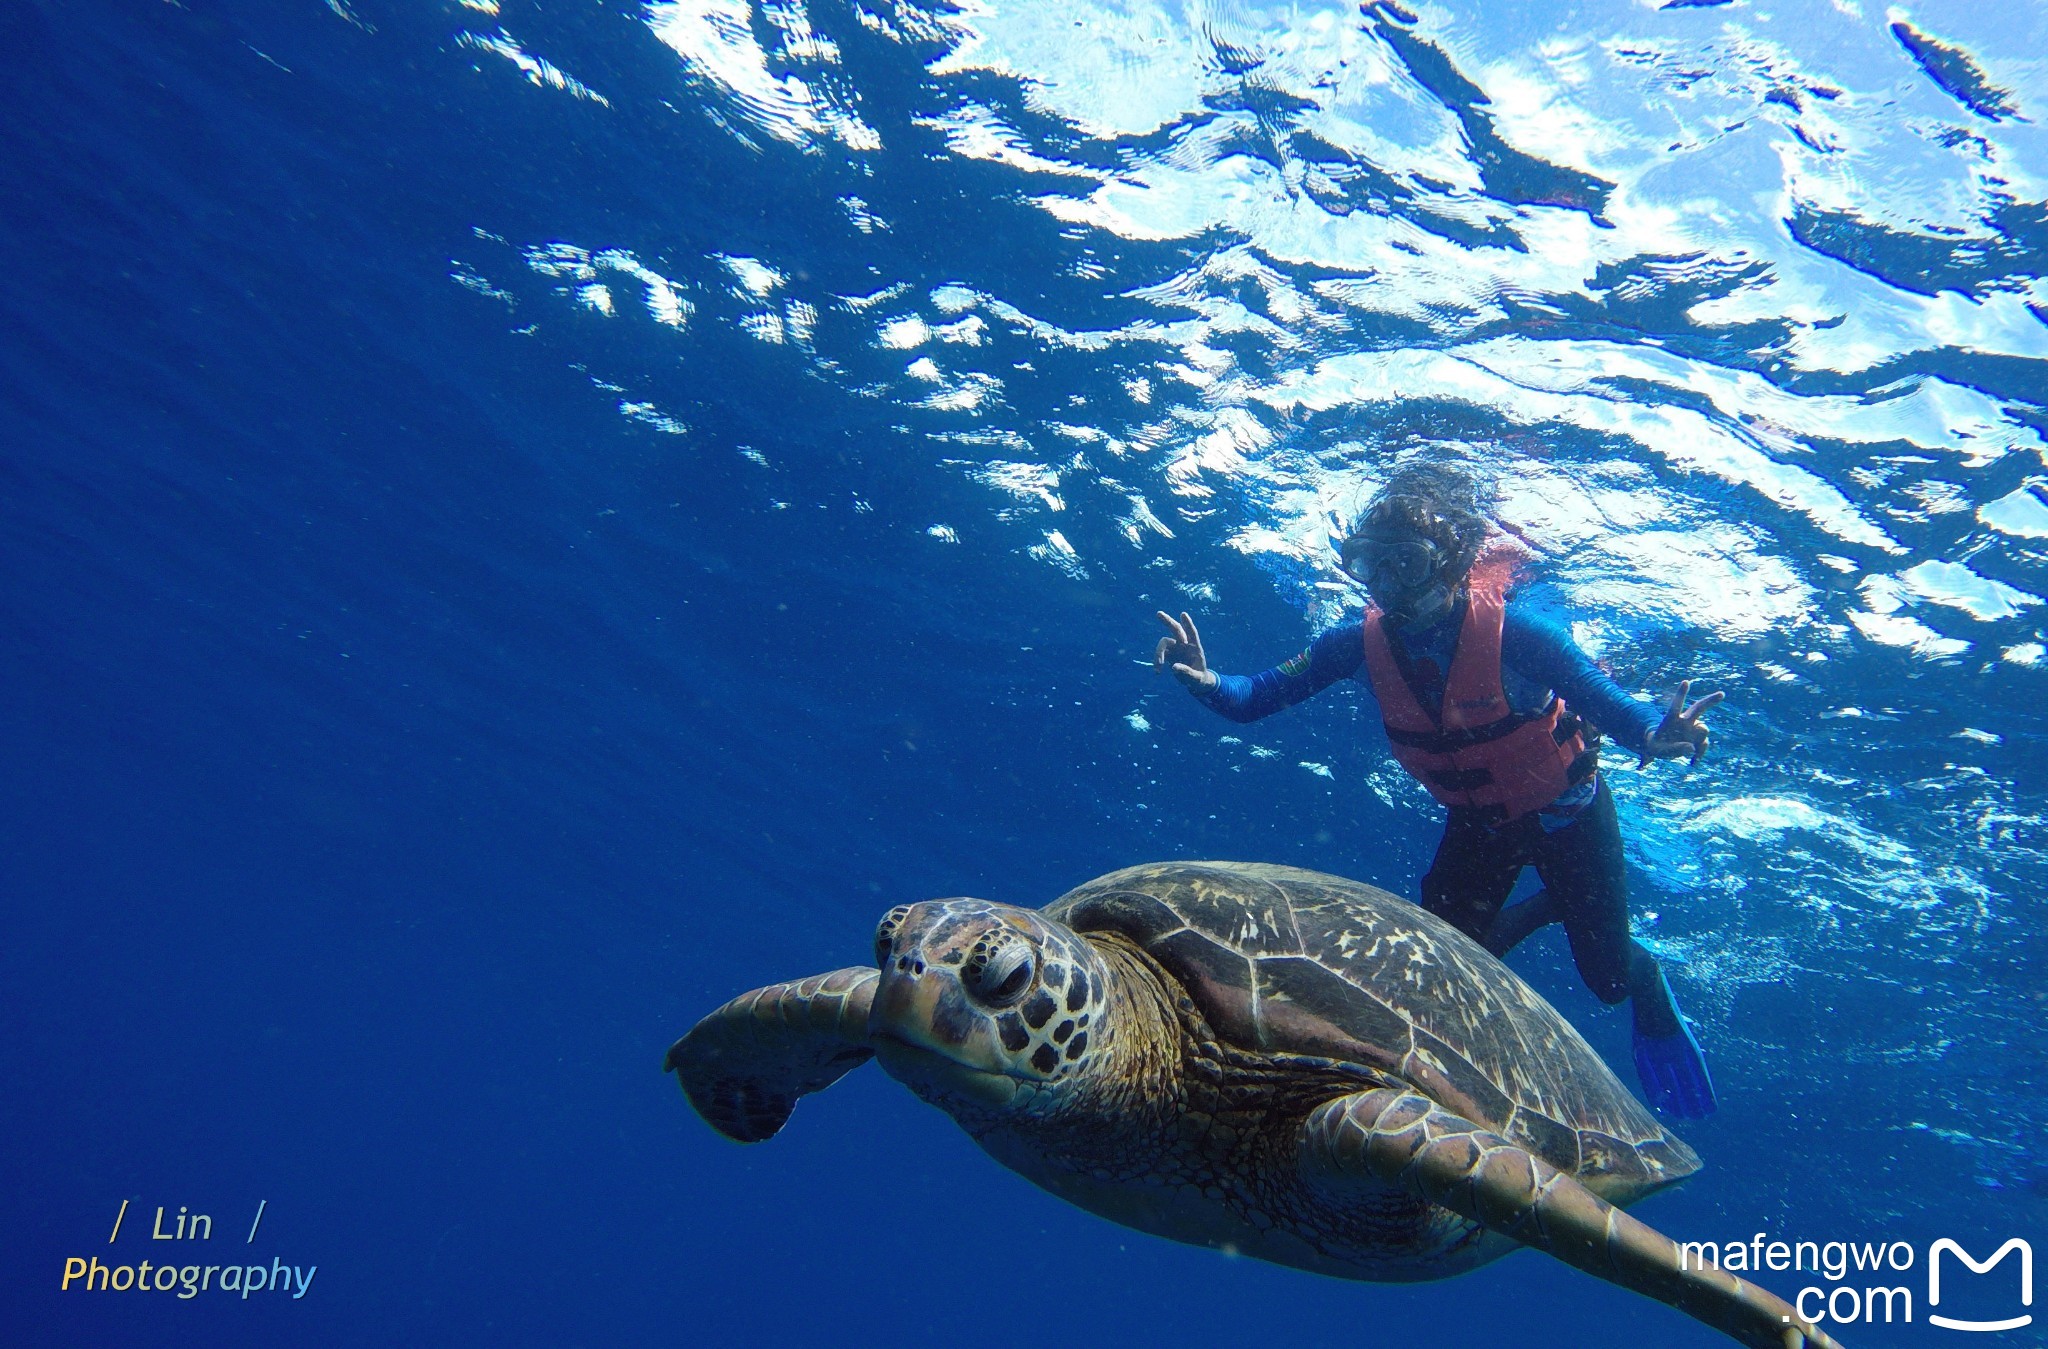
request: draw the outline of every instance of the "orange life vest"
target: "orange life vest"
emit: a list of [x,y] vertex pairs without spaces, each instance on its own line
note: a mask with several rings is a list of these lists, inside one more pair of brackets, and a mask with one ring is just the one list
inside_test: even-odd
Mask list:
[[1507,821],[1549,804],[1593,770],[1579,723],[1554,694],[1542,713],[1515,714],[1504,693],[1501,652],[1505,605],[1501,595],[1475,590],[1468,594],[1465,614],[1445,683],[1442,706],[1433,714],[1424,708],[1402,673],[1377,605],[1368,609],[1364,624],[1365,660],[1395,759],[1442,803],[1451,806],[1498,810]]

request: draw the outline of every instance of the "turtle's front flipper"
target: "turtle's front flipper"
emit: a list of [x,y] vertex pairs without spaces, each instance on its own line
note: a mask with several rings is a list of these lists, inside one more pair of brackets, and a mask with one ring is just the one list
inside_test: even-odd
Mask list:
[[1411,1091],[1383,1087],[1334,1099],[1315,1110],[1303,1127],[1299,1165],[1312,1183],[1339,1193],[1363,1180],[1393,1185],[1602,1278],[1673,1306],[1755,1349],[1840,1349],[1836,1342],[1802,1318],[1783,1300],[1718,1268],[1681,1267],[1680,1250],[1671,1240],[1601,1199],[1572,1177],[1525,1149]]
[[867,1041],[867,1021],[878,974],[874,967],[853,967],[748,992],[710,1014],[667,1050],[663,1070],[676,1072],[683,1090],[698,1113],[720,1133],[744,1143],[772,1137],[787,1121],[799,1097],[823,1089],[873,1056]]

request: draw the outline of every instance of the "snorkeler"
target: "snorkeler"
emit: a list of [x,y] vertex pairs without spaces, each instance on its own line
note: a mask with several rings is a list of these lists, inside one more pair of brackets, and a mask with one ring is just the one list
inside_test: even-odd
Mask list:
[[[1716,1108],[1706,1060],[1655,957],[1630,936],[1623,850],[1616,809],[1598,765],[1596,744],[1602,731],[1648,762],[1682,756],[1696,764],[1710,739],[1700,716],[1723,699],[1714,692],[1686,706],[1689,682],[1680,684],[1661,720],[1652,706],[1632,700],[1555,625],[1505,597],[1503,583],[1472,576],[1488,532],[1472,480],[1442,465],[1411,465],[1395,471],[1339,546],[1340,565],[1372,598],[1362,618],[1325,633],[1295,658],[1253,676],[1222,675],[1210,668],[1193,617],[1158,614],[1168,630],[1154,657],[1203,703],[1234,722],[1252,722],[1304,700],[1342,679],[1357,678],[1375,697],[1395,759],[1449,809],[1442,840],[1421,885],[1423,905],[1502,957],[1519,941],[1550,922],[1563,922],[1579,975],[1602,1002],[1633,1004],[1633,1055],[1650,1104],[1678,1117],[1703,1118]],[[1504,902],[1524,867],[1534,866],[1546,889],[1503,911]]]

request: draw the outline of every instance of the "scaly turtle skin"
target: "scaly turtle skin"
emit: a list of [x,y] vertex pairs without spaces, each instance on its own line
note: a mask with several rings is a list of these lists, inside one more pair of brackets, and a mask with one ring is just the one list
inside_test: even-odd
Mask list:
[[1345,1278],[1397,1282],[1448,1277],[1524,1245],[1676,1307],[1758,1349],[1836,1348],[1777,1297],[1720,1270],[1681,1269],[1676,1245],[1619,1208],[1698,1170],[1696,1154],[1664,1130],[1555,1010],[1489,954],[1436,917],[1384,891],[1323,874],[1259,864],[1190,861],[1125,869],[1084,885],[1039,912],[966,898],[895,907],[877,928],[875,968],[854,967],[750,992],[712,1013],[668,1051],[690,1103],[721,1133],[747,1143],[773,1136],[802,1097],[873,1057],[923,1099],[947,1112],[996,1159],[1077,1206],[1145,1232]]

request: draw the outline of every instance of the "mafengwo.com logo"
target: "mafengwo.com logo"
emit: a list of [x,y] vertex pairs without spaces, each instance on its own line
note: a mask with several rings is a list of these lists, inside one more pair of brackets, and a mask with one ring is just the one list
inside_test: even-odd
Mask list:
[[[1909,1242],[1779,1241],[1760,1231],[1749,1242],[1679,1242],[1677,1257],[1680,1270],[1714,1268],[1755,1278],[1777,1272],[1810,1273],[1820,1280],[1802,1287],[1789,1299],[1798,1314],[1814,1324],[1913,1324],[1918,1312],[1928,1326],[1948,1331],[1995,1333],[2021,1330],[2033,1324],[2033,1252],[2027,1239],[2010,1237],[1981,1259],[1954,1238],[1935,1239],[1923,1253]],[[1916,1307],[1915,1290],[1924,1290],[1924,1302]]]
[[[1942,1238],[1931,1245],[1928,1258],[1929,1307],[1939,1306],[1941,1293],[1941,1257],[1951,1253],[1974,1273],[1985,1274],[2014,1252],[2018,1254],[2020,1305],[2029,1308],[2032,1303],[2033,1275],[2031,1246],[2024,1240],[2016,1237],[2009,1240],[1987,1259],[1979,1262],[1952,1239]],[[1930,1324],[1956,1330],[1991,1332],[2019,1329],[2032,1323],[2031,1314],[2023,1314],[1996,1321],[1971,1321],[1954,1319],[1929,1311],[1928,1319]]]

